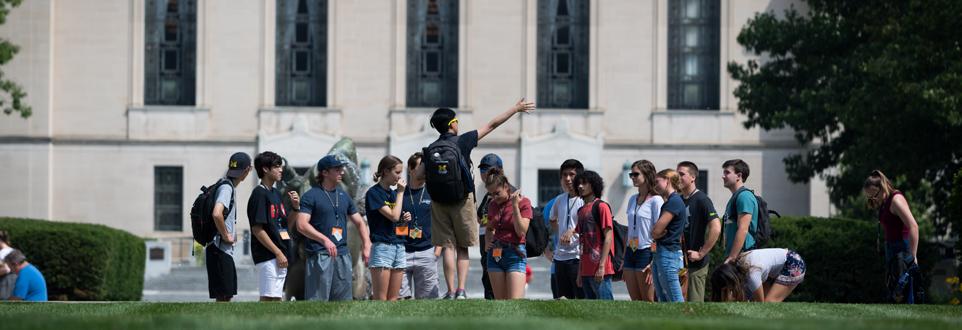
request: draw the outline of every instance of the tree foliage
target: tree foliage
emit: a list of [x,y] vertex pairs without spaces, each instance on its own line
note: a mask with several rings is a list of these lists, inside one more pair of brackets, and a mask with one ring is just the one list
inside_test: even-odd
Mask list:
[[[0,38],[0,109],[2,109],[3,113],[9,115],[15,112],[19,113],[22,118],[27,118],[32,114],[32,110],[30,106],[26,104],[25,99],[27,95],[19,84],[9,79],[3,71],[2,67],[12,60],[19,50],[19,47],[5,39]],[[6,18],[12,9],[20,5],[23,0],[0,0],[0,26],[6,22]]]
[[739,111],[749,116],[744,126],[771,129],[788,127],[794,130],[796,139],[809,148],[804,152],[784,159],[790,179],[796,182],[806,182],[816,175],[824,175],[831,192],[831,200],[841,208],[864,206],[847,204],[860,192],[862,182],[872,169],[880,169],[892,178],[902,177],[900,189],[911,191],[930,183],[934,192],[928,200],[938,234],[948,229],[947,203],[953,177],[960,167],[962,128],[962,31],[958,27],[958,17],[962,16],[962,0],[808,0],[803,11],[793,7],[783,13],[757,13],[742,29],[736,40],[748,51],[758,56],[757,60],[727,64],[731,77],[741,83],[735,92]]

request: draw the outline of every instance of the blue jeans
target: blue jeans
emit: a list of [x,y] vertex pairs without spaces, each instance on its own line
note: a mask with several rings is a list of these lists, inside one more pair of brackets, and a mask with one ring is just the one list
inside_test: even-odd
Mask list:
[[[518,245],[514,245],[497,242],[493,242],[494,247],[487,252],[487,272],[515,272],[526,273],[526,252],[524,244]],[[492,255],[496,248],[501,248],[502,257],[496,258]]]
[[654,283],[656,296],[659,302],[684,302],[684,300],[678,274],[682,266],[682,250],[670,251],[664,248],[658,248],[655,253],[654,259],[652,265],[654,272]]
[[596,282],[593,276],[582,276],[582,287],[585,299],[598,300],[613,300],[611,280],[611,276],[607,274],[601,282]]

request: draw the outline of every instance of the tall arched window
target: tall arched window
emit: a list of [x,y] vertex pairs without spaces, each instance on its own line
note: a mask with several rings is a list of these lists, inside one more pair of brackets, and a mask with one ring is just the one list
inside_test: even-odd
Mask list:
[[276,10],[277,14],[276,43],[276,86],[275,103],[279,106],[315,106],[322,107],[326,105],[327,67],[327,0],[277,0]]
[[456,107],[458,102],[458,31],[459,5],[457,0],[408,0],[407,15],[407,83],[406,101],[408,107]]
[[538,22],[537,85],[539,106],[547,108],[565,108],[588,109],[589,43],[589,0],[538,0]]
[[195,105],[196,47],[196,0],[146,0],[145,45],[145,64],[144,102],[148,105]]
[[720,36],[720,7],[719,0],[669,0],[668,59],[669,70],[668,81],[668,109],[711,110],[719,109]]

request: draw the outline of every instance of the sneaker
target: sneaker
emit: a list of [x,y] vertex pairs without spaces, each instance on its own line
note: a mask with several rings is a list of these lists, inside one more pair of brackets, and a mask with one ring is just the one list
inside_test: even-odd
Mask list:
[[466,292],[464,289],[458,289],[455,294],[455,299],[461,300],[462,299],[467,299]]
[[442,299],[445,300],[450,300],[454,299],[454,296],[449,292],[447,292],[443,297]]

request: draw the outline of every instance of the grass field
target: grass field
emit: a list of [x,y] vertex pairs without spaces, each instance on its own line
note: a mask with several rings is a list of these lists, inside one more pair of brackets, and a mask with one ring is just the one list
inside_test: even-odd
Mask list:
[[790,303],[782,304],[719,303],[699,304],[657,304],[628,302],[570,301],[524,301],[496,302],[477,300],[460,301],[406,301],[394,303],[372,302],[325,303],[237,303],[225,304],[203,303],[52,303],[42,304],[10,303],[0,304],[0,328],[7,329],[323,329],[359,329],[378,328],[430,330],[451,328],[499,330],[514,329],[537,330],[582,329],[836,329],[962,329],[962,308],[955,306],[905,306]]

